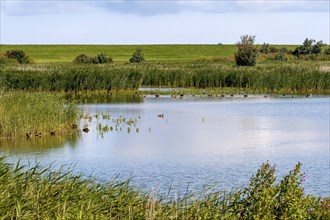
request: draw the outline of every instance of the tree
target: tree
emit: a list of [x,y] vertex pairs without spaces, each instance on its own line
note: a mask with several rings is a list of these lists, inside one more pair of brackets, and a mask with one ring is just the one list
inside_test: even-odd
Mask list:
[[144,54],[142,50],[143,49],[138,48],[133,54],[131,58],[128,60],[132,63],[139,63],[146,60],[144,58]]
[[257,61],[257,57],[258,53],[257,48],[254,44],[255,40],[255,36],[254,36],[245,35],[241,36],[241,41],[236,43],[237,48],[237,52],[235,53],[235,57],[236,65],[239,66],[255,66]]
[[306,38],[303,43],[303,45],[296,48],[292,53],[294,55],[298,56],[303,55],[320,54],[322,51],[322,46],[327,45],[320,41],[316,42],[316,40],[312,39],[310,39]]

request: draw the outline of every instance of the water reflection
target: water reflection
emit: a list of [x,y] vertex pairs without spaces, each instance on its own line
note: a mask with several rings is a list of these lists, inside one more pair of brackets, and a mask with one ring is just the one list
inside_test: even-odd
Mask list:
[[143,102],[144,98],[136,94],[124,95],[117,95],[105,92],[99,93],[87,93],[80,92],[82,93],[69,93],[65,95],[66,99],[71,100],[73,100],[78,103],[90,104],[101,103],[105,104],[105,103],[109,104],[130,103],[139,103]]
[[160,190],[166,191],[170,185],[184,189],[189,182],[192,190],[199,190],[205,184],[220,183],[219,188],[229,189],[247,184],[249,178],[258,168],[262,163],[268,160],[272,163],[276,163],[279,177],[285,175],[298,162],[302,162],[303,170],[306,174],[306,192],[318,195],[330,195],[329,162],[329,98],[302,98],[296,99],[252,97],[246,98],[193,98],[173,99],[169,96],[157,98],[146,98],[141,102],[99,103],[83,104],[79,106],[84,113],[93,115],[105,113],[116,119],[122,116],[128,118],[139,119],[134,128],[139,128],[139,132],[115,129],[107,132],[101,137],[97,128],[98,123],[106,124],[110,121],[94,117],[89,125],[90,131],[73,138],[72,143],[64,138],[54,143],[49,140],[44,139],[44,148],[40,148],[41,154],[37,154],[33,143],[25,147],[18,147],[23,143],[11,144],[2,143],[0,150],[12,158],[36,158],[46,164],[55,161],[61,164],[76,163],[76,171],[94,175],[100,180],[108,180],[120,173],[124,179],[132,174],[137,185],[143,184],[147,187],[159,186]]
[[20,138],[16,139],[12,138],[4,139],[0,139],[0,151],[8,153],[20,153],[24,152],[28,153],[48,151],[52,149],[56,149],[63,148],[64,145],[69,145],[73,148],[77,146],[78,141],[80,137],[80,132],[71,132],[66,134],[51,136],[51,135],[39,137],[33,137],[28,139],[24,138]]

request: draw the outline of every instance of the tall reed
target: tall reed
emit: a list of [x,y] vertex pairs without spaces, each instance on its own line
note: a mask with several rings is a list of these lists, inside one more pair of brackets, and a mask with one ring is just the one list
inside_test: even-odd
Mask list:
[[92,66],[90,65],[58,65],[12,66],[8,65],[0,71],[0,87],[4,89],[27,90],[58,91],[84,91],[91,90],[135,90],[142,86],[145,87],[171,87],[194,88],[224,88],[228,87],[249,89],[256,92],[289,93],[307,92],[316,93],[330,93],[330,73],[324,62],[300,62],[295,63],[284,62],[261,64],[255,67],[237,67],[233,65],[213,62],[179,62],[147,63],[135,65],[127,64],[116,64]]
[[0,91],[0,137],[26,136],[30,136],[50,134],[52,132],[59,132],[64,129],[70,128],[72,124],[77,124],[78,116],[78,110],[76,106],[72,104],[68,104],[60,95],[43,92],[6,91]]
[[171,190],[165,196],[153,191],[145,192],[131,185],[131,180],[121,181],[115,179],[109,182],[96,182],[95,180],[78,176],[72,174],[72,170],[63,167],[56,171],[51,167],[42,168],[39,164],[27,166],[6,163],[5,158],[0,157],[0,211],[2,219],[188,219],[315,219],[330,219],[330,199],[304,195],[299,163],[279,184],[275,182],[274,168],[267,163],[262,165],[255,176],[251,177],[249,186],[237,191],[227,192],[215,191],[211,189],[206,189],[199,192],[185,194],[181,196],[173,196]]

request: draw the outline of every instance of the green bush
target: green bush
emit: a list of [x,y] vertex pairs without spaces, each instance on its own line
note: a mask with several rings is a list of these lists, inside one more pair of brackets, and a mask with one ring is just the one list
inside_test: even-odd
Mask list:
[[107,57],[104,53],[101,53],[94,57],[89,57],[89,56],[85,54],[81,54],[76,57],[73,62],[79,64],[89,63],[96,64],[100,64],[111,63],[113,62],[111,57]]
[[316,54],[314,55],[320,54],[322,50],[322,46],[323,46],[327,45],[325,44],[321,41],[316,42],[314,39],[310,39],[306,38],[302,46],[297,47],[292,53],[292,54],[298,56],[296,57],[300,57],[302,55],[309,55]]
[[85,54],[81,54],[79,55],[75,58],[73,62],[76,63],[80,64],[83,63],[91,63],[91,58]]
[[133,53],[132,57],[128,60],[132,63],[139,63],[145,61],[144,57],[144,53],[143,53],[142,49],[139,48]]
[[275,53],[279,51],[278,49],[274,47],[270,47],[270,49],[269,47],[270,53]]
[[261,53],[263,53],[267,54],[271,52],[270,49],[269,43],[263,43],[263,45],[261,45],[261,47],[259,51]]
[[329,55],[330,55],[330,47],[329,47],[325,49],[324,54]]
[[254,44],[255,40],[255,36],[243,35],[245,36],[241,36],[241,41],[237,43],[236,44],[237,48],[237,52],[235,54],[236,65],[239,66],[255,66],[257,61],[257,56],[258,54],[256,46]]
[[28,56],[26,56],[25,52],[22,50],[8,50],[10,51],[6,51],[4,55],[6,57],[9,59],[13,59],[17,60],[18,63],[23,64],[27,64],[31,63],[31,61]]
[[242,219],[329,219],[330,215],[330,202],[329,198],[325,200],[304,194],[304,190],[302,186],[304,179],[303,173],[301,173],[301,163],[298,163],[293,170],[278,183],[276,182],[275,171],[275,165],[271,166],[268,162],[263,164],[257,172],[257,174],[251,177],[250,185],[241,191],[238,192],[236,196],[239,200],[236,205],[237,215]]
[[112,59],[111,57],[107,57],[104,53],[101,53],[99,54],[95,57],[91,60],[93,60],[92,62],[96,64],[112,63]]
[[281,51],[279,51],[275,56],[275,60],[284,61],[286,61],[288,59],[285,53]]

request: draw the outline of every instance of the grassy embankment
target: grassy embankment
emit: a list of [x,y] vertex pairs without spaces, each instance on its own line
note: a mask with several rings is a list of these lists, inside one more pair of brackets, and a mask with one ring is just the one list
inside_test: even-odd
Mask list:
[[37,64],[68,63],[72,63],[75,57],[83,53],[92,56],[94,56],[100,53],[104,53],[113,58],[114,62],[127,62],[137,48],[142,48],[147,61],[193,61],[200,58],[224,58],[233,55],[236,49],[236,45],[221,45],[223,46],[215,45],[1,45],[0,52],[1,54],[8,50],[21,49]]
[[56,173],[49,168],[42,168],[38,165],[34,167],[24,167],[20,165],[7,165],[4,158],[0,158],[0,211],[2,219],[330,219],[330,199],[304,195],[302,186],[303,176],[300,171],[302,165],[298,164],[281,182],[276,182],[275,167],[267,163],[262,165],[257,174],[251,177],[250,184],[245,188],[231,192],[223,192],[206,189],[194,194],[187,194],[180,196],[160,195],[155,192],[144,192],[130,184],[130,180],[122,182],[117,181],[98,183],[90,179],[84,179],[79,176],[74,176],[68,171],[62,170]]
[[[108,56],[112,57],[113,61],[117,63],[128,63],[129,59],[137,48],[141,48],[146,58],[147,62],[168,62],[172,61],[177,62],[198,62],[202,61],[223,62],[234,62],[234,54],[237,50],[236,45],[195,44],[163,44],[159,45],[0,45],[0,54],[4,54],[7,50],[22,50],[37,64],[71,64],[75,57],[81,54],[86,54],[90,56],[94,56],[101,53],[104,53]],[[262,62],[272,60],[274,59],[276,53],[271,54],[260,54],[259,59]],[[278,49],[285,48],[292,51],[300,45],[268,45],[271,47]],[[296,59],[294,56],[287,55],[290,62]],[[320,55],[320,60],[330,60],[326,56]],[[256,46],[261,49],[261,44]]]

